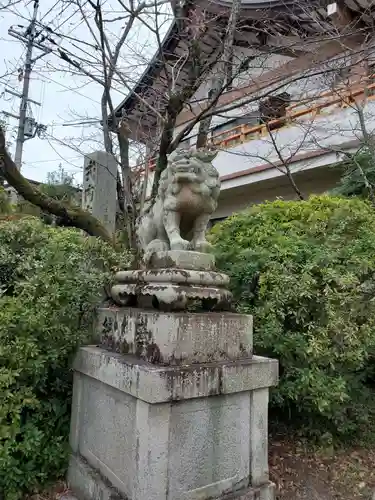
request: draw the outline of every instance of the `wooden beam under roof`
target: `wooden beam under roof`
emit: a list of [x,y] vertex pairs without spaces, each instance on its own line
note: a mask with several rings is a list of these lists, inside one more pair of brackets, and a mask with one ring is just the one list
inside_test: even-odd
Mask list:
[[[296,40],[290,39],[290,46],[288,43],[282,43],[283,38],[287,42],[288,37],[279,37],[279,40],[276,36],[270,35],[268,38],[268,44],[260,44],[255,35],[250,41],[246,33],[237,33],[235,37],[235,45],[242,48],[253,48],[262,53],[270,53],[270,47],[272,47],[271,52],[277,54],[293,57],[298,57],[309,51],[303,49],[304,42],[302,39]],[[299,47],[298,49],[294,47]]]

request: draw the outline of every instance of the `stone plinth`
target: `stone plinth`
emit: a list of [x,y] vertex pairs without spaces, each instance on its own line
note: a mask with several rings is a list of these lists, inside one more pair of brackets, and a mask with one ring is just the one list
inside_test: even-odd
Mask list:
[[203,313],[165,312],[159,312],[134,308],[123,308],[116,306],[112,306],[99,309],[97,335],[100,339],[100,345],[106,349],[125,354],[134,354],[146,361],[168,365],[174,365],[211,362],[216,361],[246,359],[252,355],[252,316],[220,312]]
[[111,296],[115,303],[121,306],[150,307],[159,310],[185,310],[198,305],[200,309],[208,311],[215,310],[230,310],[232,295],[228,289],[229,277],[223,273],[214,271],[215,260],[213,255],[196,252],[182,251],[171,251],[155,252],[150,259],[150,267],[142,270],[122,271],[116,273],[111,291]]
[[74,364],[75,373],[71,435],[72,456],[68,477],[72,489],[80,500],[213,500],[236,499],[273,500],[273,486],[268,480],[267,431],[268,388],[277,383],[278,369],[276,361],[256,356],[241,361],[205,363],[194,365],[162,366],[140,361],[137,357],[109,352],[97,347],[81,348]]

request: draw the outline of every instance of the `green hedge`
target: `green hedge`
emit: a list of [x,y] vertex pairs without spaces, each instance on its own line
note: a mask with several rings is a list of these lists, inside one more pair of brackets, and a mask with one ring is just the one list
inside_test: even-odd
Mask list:
[[0,185],[0,214],[6,214],[10,213],[11,209],[11,208],[10,204],[8,200],[8,196],[4,188]]
[[112,269],[124,256],[117,255],[112,248],[93,238],[86,238],[77,230],[54,228],[45,225],[36,218],[26,217],[16,221],[0,222],[0,498],[11,500],[23,498],[25,493],[35,491],[65,472],[67,463],[72,374],[70,368],[73,353],[78,345],[88,341],[95,307],[102,295],[104,283],[109,279]]
[[373,419],[374,397],[372,389],[375,333],[375,216],[373,208],[365,201],[322,196],[299,202],[276,201],[255,206],[245,212],[233,216],[212,229],[211,238],[215,246],[218,266],[231,276],[233,289],[239,311],[254,314],[254,339],[256,352],[279,359],[281,379],[278,388],[272,391],[272,406],[278,413],[311,433],[336,435],[349,437],[370,431],[375,424]]

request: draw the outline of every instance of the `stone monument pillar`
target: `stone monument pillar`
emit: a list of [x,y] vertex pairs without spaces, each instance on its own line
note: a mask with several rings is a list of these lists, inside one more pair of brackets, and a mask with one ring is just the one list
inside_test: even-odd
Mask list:
[[103,223],[109,233],[113,234],[115,230],[117,199],[116,183],[117,175],[117,166],[116,159],[111,155],[105,152],[97,151],[85,156],[84,164],[83,184],[82,207]]
[[274,488],[268,477],[267,435],[268,391],[278,380],[278,361],[253,355],[252,316],[233,313],[230,305],[231,295],[227,288],[230,278],[215,270],[213,256],[207,252],[203,224],[214,209],[219,191],[218,177],[210,162],[213,153],[195,152],[172,158],[163,176],[155,205],[145,216],[139,227],[139,234],[145,250],[145,259],[142,269],[117,273],[108,306],[100,309],[98,321],[99,345],[80,348],[74,364],[74,387],[71,438],[72,455],[68,475],[69,483],[78,500],[274,500]]

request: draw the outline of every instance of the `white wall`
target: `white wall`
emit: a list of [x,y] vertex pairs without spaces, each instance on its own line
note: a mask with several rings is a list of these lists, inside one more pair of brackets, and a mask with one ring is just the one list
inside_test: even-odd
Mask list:
[[233,69],[234,75],[238,69],[238,68],[243,60],[250,56],[257,55],[254,59],[250,61],[248,70],[241,73],[233,82],[233,87],[255,84],[257,79],[265,73],[276,69],[292,59],[292,57],[279,54],[262,53],[253,49],[239,47],[235,47],[233,60]]
[[[212,218],[217,218],[226,217],[236,212],[242,211],[252,205],[281,198],[287,200],[297,199],[297,195],[291,186],[284,174],[273,179],[269,179],[221,192],[217,209]],[[300,172],[292,177],[305,198],[312,194],[319,194],[330,190],[337,185],[340,178],[341,172],[339,168],[327,167],[322,166],[319,170]]]

